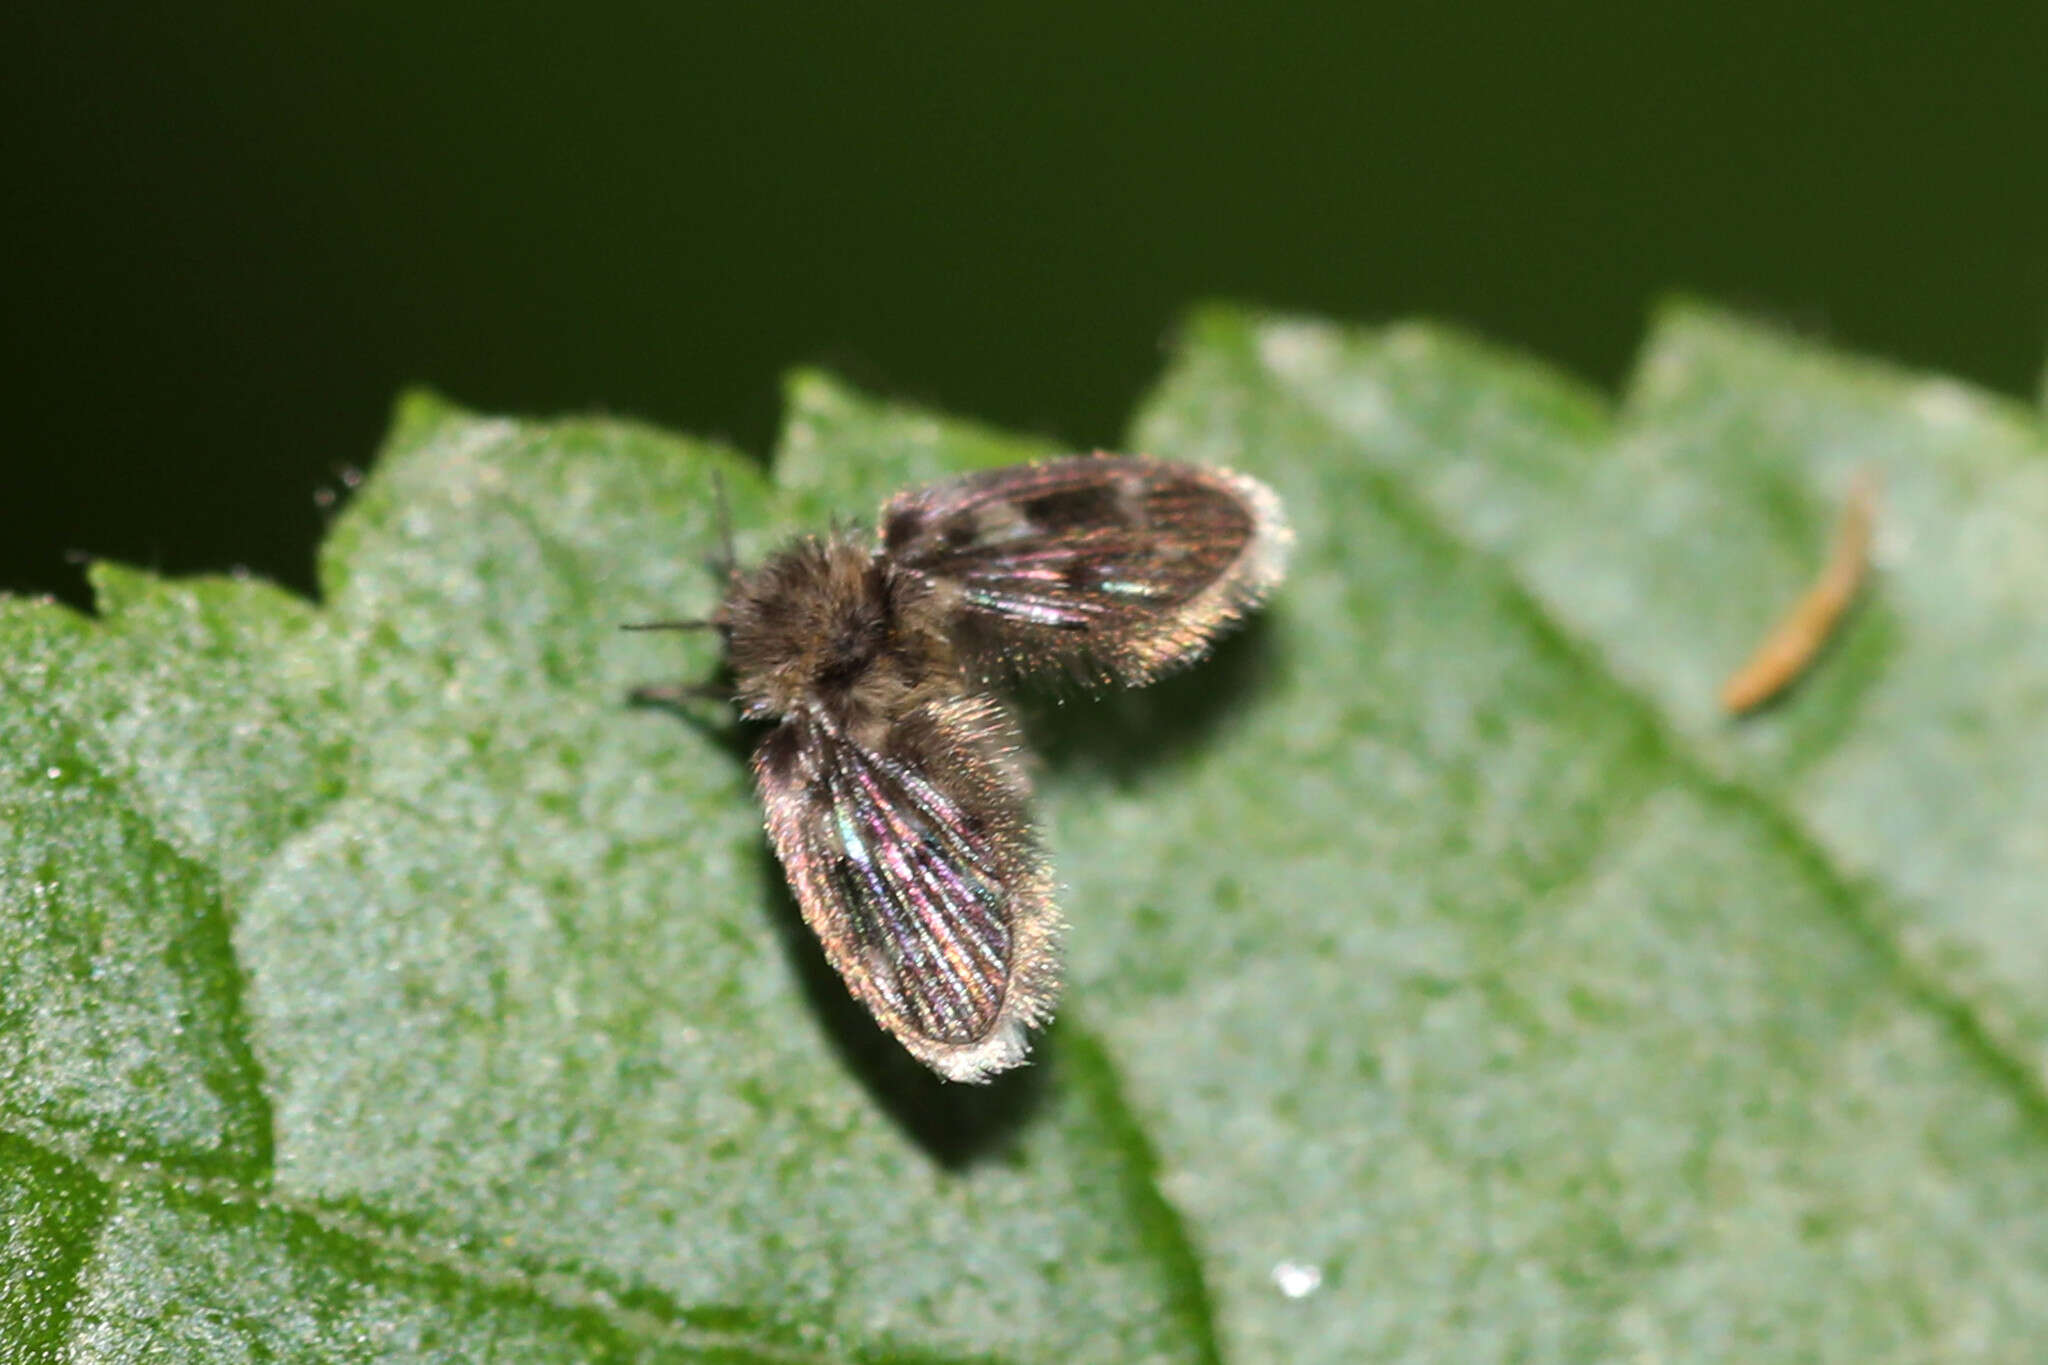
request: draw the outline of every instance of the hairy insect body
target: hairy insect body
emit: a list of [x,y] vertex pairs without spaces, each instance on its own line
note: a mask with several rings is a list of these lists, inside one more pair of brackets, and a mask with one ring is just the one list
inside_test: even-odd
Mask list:
[[1045,862],[1030,822],[1015,723],[1005,706],[974,690],[947,625],[948,593],[886,555],[837,538],[801,541],[734,582],[720,611],[741,713],[777,724],[754,758],[771,834],[807,918],[837,971],[919,1058],[952,1079],[975,1079],[1023,1060],[1026,1030],[1049,1007],[1056,990],[1058,921]]
[[773,724],[753,758],[769,834],[808,924],[850,989],[914,1055],[948,1079],[982,1080],[1025,1059],[1028,1030],[1048,1014],[1057,990],[1060,923],[1045,857],[1032,820],[1016,719],[991,688],[1002,679],[1060,676],[1133,685],[1199,656],[1218,633],[1279,582],[1289,536],[1272,493],[1245,476],[1138,457],[1092,456],[987,471],[897,495],[885,508],[871,548],[842,535],[798,541],[748,573],[734,572],[712,624],[723,633],[741,715]]
[[735,678],[737,704],[749,719],[772,719],[808,709],[859,740],[878,743],[890,719],[932,694],[958,690],[959,663],[928,583],[896,567],[887,557],[837,537],[799,541],[732,585],[718,617],[727,637],[727,657]]

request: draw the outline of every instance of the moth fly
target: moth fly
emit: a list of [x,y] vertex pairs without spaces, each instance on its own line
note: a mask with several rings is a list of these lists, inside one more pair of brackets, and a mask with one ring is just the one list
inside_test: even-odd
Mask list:
[[[1275,495],[1244,474],[1142,457],[1096,453],[973,473],[896,495],[883,508],[873,542],[840,532],[797,540],[748,572],[725,549],[723,599],[710,617],[635,628],[714,628],[722,638],[740,716],[772,725],[752,757],[768,833],[807,923],[851,991],[914,1056],[949,1080],[981,1081],[1026,1059],[1028,1030],[1048,1018],[1058,986],[1059,917],[1049,868],[1031,815],[1016,715],[995,689],[1012,681],[1068,676],[1092,685],[1139,685],[1200,657],[1225,628],[1262,600],[1282,578],[1290,537]],[[640,696],[664,700],[707,693],[703,688],[643,688]]]

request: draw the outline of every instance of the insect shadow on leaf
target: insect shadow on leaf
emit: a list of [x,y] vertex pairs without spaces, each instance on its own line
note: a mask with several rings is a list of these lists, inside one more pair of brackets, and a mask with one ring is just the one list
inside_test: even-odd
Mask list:
[[771,923],[808,1007],[841,1062],[879,1108],[932,1159],[950,1171],[1000,1158],[1045,1099],[1047,1075],[1057,1067],[1057,1027],[1041,1037],[1038,1058],[1044,1064],[1012,1070],[986,1085],[960,1085],[941,1078],[905,1050],[848,991],[806,925],[772,848],[764,842],[760,848]]
[[[763,868],[762,884],[770,890],[763,910],[810,1011],[846,1069],[881,1111],[941,1167],[962,1171],[982,1161],[999,1158],[1044,1101],[1048,1072],[1057,1066],[1057,1032],[1040,1042],[1040,1066],[1015,1070],[986,1086],[964,1086],[944,1081],[906,1052],[847,991],[806,924],[772,847],[764,841],[757,848]],[[722,666],[712,678],[677,689],[635,689],[627,704],[670,716],[690,726],[744,767],[759,743],[760,726],[736,719],[730,711],[728,673]]]
[[1280,641],[1271,612],[1248,619],[1236,632],[1223,638],[1198,668],[1177,672],[1145,688],[1026,696],[1021,707],[1029,747],[1047,773],[1092,766],[1122,786],[1134,785],[1147,774],[1165,769],[1197,749],[1229,716],[1241,712],[1281,672]]

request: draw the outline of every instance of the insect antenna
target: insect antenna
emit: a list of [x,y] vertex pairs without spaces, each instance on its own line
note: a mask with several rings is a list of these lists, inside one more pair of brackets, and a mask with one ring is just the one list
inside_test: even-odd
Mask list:
[[[690,701],[715,700],[731,702],[731,689],[714,682],[701,682],[675,685],[653,685],[636,687],[629,694],[629,701],[638,705],[677,708]],[[648,622],[621,624],[622,631],[687,631],[719,628],[720,622],[713,618],[686,618]]]
[[[628,696],[633,704],[678,708],[691,701],[708,700],[731,702],[731,689],[713,681],[673,685],[654,685],[635,688]],[[721,472],[715,469],[712,473],[720,551],[712,558],[711,565],[729,584],[736,575],[737,569],[729,505]],[[716,630],[725,626],[723,609],[708,617],[680,618],[621,624],[620,630],[635,632]]]
[[729,582],[737,573],[737,562],[729,501],[721,470],[714,468],[712,472],[716,523],[720,550],[710,563],[721,578]]
[[730,687],[711,682],[667,685],[646,685],[634,688],[628,695],[629,702],[638,705],[669,708],[679,708],[692,701],[716,701],[728,703],[732,702],[732,691]]
[[[721,470],[712,469],[712,477],[719,550],[710,560],[710,566],[728,583],[737,576],[737,562],[729,502]],[[709,617],[668,619],[648,622],[621,624],[620,629],[628,631],[682,631],[716,629],[723,625],[722,612]]]
[[619,628],[625,631],[681,631],[717,628],[718,622],[711,618],[682,618],[649,622],[621,624]]

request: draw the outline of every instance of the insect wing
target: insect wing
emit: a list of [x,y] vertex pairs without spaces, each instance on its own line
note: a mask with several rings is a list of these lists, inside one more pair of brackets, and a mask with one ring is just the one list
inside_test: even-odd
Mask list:
[[891,728],[883,752],[864,746],[811,715],[792,716],[765,739],[754,760],[771,838],[808,923],[854,994],[913,1054],[952,1080],[981,1080],[1024,1059],[1026,1030],[1048,1010],[1055,988],[1057,919],[1046,869],[1025,809],[1028,787],[1014,757],[1014,723],[992,697],[964,696],[925,705]]
[[1141,457],[1100,455],[1066,458],[979,473],[900,494],[884,508],[880,532],[885,553],[957,595],[953,631],[984,674],[1053,672],[1135,683],[1200,655],[1219,630],[1264,596],[1282,575],[1288,538],[1277,500],[1266,486],[1241,474]]

